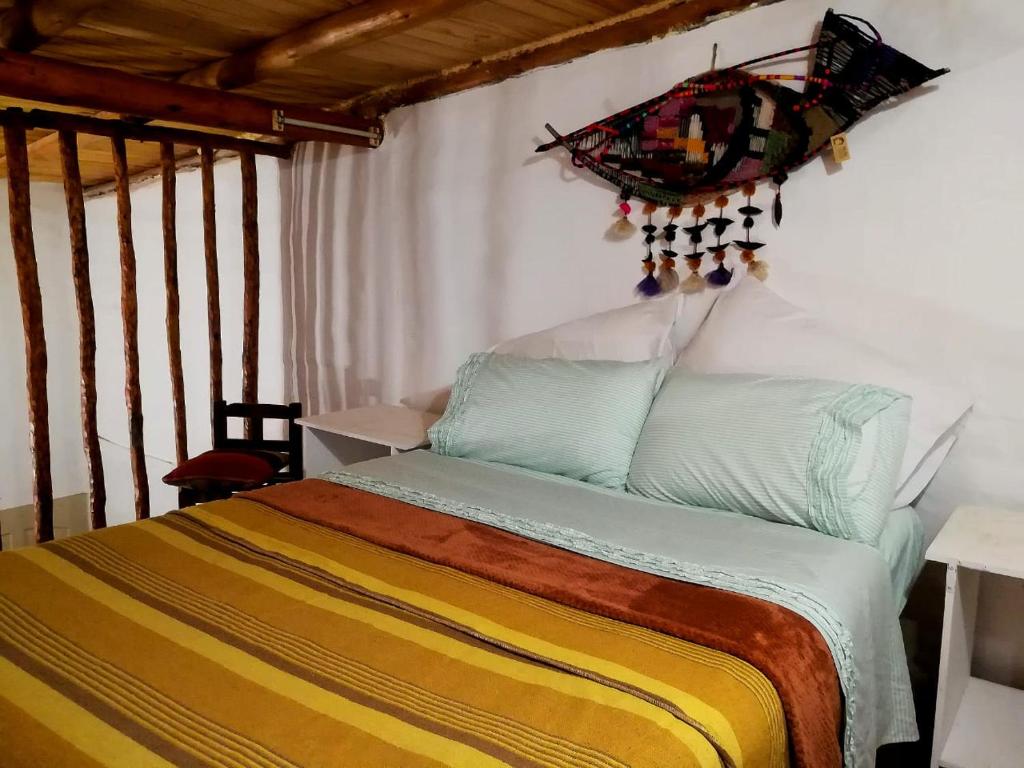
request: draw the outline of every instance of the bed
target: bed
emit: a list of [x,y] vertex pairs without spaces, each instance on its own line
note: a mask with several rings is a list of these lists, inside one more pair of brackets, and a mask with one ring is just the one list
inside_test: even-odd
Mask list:
[[274,766],[383,765],[806,766],[871,765],[877,744],[917,737],[897,615],[920,561],[920,530],[911,510],[897,513],[877,548],[751,517],[657,502],[534,471],[418,452],[357,464],[344,474],[282,485],[140,522],[0,555],[0,733],[4,765],[201,765]]

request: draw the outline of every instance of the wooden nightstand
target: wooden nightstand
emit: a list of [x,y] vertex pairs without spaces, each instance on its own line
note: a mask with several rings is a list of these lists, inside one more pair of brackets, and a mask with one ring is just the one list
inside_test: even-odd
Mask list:
[[955,511],[927,550],[927,559],[947,564],[945,607],[931,767],[949,768],[1009,768],[1024,764],[1024,691],[972,677],[971,670],[980,571],[1024,580],[1024,512],[978,507],[962,507]]
[[304,459],[307,476],[315,476],[324,472],[340,470],[345,466],[360,461],[395,454],[428,446],[427,430],[441,416],[400,406],[381,405],[328,413],[297,419],[304,431]]

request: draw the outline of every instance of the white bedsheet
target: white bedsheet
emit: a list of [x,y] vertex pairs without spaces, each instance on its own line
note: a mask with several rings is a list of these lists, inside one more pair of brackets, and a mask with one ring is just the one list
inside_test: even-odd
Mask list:
[[913,507],[903,507],[892,511],[881,534],[877,547],[888,565],[894,589],[894,595],[898,610],[902,612],[912,587],[924,563],[924,533],[922,521]]

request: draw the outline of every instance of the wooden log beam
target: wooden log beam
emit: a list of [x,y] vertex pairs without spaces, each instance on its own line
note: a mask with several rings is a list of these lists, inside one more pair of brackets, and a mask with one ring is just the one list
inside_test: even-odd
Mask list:
[[[258,234],[258,202],[255,156],[250,153],[243,153],[241,157],[243,261],[243,295],[242,400],[246,403],[258,403],[259,303],[260,281],[260,268]],[[253,421],[246,419],[246,437],[255,438]]]
[[98,430],[96,372],[95,362],[96,348],[95,315],[90,281],[85,209],[76,134],[68,130],[60,130],[58,137],[70,234],[72,261],[72,272],[79,322],[80,393],[83,442],[89,481],[89,504],[91,529],[95,530],[106,526],[105,506],[106,492]]
[[215,61],[188,72],[179,78],[178,82],[209,88],[229,90],[279,76],[309,57],[326,50],[352,47],[385,37],[450,13],[467,4],[471,0],[370,0],[329,15],[292,31],[220,60]]
[[128,166],[124,138],[114,137],[111,141],[117,208],[117,222],[120,250],[122,320],[124,339],[125,373],[125,394],[128,416],[130,460],[134,482],[136,519],[148,519],[150,511],[148,477],[144,449],[142,400],[140,382],[138,340],[138,312],[136,274],[136,261],[132,232]]
[[201,152],[201,178],[205,266],[208,302],[208,325],[210,368],[210,398],[212,403],[223,401],[221,330],[219,282],[216,235],[216,222],[214,177],[213,173],[214,157],[212,149],[204,148]]
[[26,360],[26,378],[28,397],[30,443],[33,468],[33,498],[35,518],[35,537],[37,544],[53,539],[53,501],[50,453],[47,384],[47,352],[44,331],[42,302],[32,228],[30,202],[30,183],[25,126],[14,122],[4,126],[4,141],[8,165],[8,188],[10,228],[22,314]]
[[450,67],[440,72],[381,87],[341,102],[335,107],[342,111],[364,114],[382,114],[396,107],[424,101],[471,88],[504,80],[536,68],[558,64],[601,50],[648,41],[652,38],[701,26],[722,16],[757,6],[769,5],[780,0],[662,0],[641,5],[622,14],[560,33],[470,62]]
[[180,312],[176,226],[176,160],[173,143],[161,143],[162,196],[162,219],[166,310],[166,333],[171,386],[176,460],[179,465],[185,462],[188,456],[186,414],[179,317]]
[[384,126],[378,119],[364,119],[331,111],[268,101],[247,96],[152,79],[110,69],[94,67],[9,51],[0,51],[0,95],[159,120],[165,120],[241,133],[267,134],[287,142],[310,140],[367,147],[379,145]]
[[83,16],[107,0],[16,0],[12,7],[0,18],[0,47],[21,52],[27,52],[33,50],[77,23]]
[[[205,147],[239,152],[246,151],[282,158],[290,158],[292,147],[288,144],[238,138],[234,136],[161,126],[143,125],[112,119],[107,119],[42,110],[34,109],[23,112],[15,110],[26,127],[49,129],[56,131],[65,130],[86,134],[109,137],[117,136],[134,141],[168,143],[200,148]],[[44,151],[56,143],[56,134],[50,134],[29,145],[29,152]],[[4,119],[4,115],[11,110],[0,110],[0,124]]]

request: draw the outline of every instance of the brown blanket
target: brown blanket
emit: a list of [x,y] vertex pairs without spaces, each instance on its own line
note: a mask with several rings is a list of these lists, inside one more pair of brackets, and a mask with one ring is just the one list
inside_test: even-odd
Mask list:
[[728,653],[758,668],[776,688],[785,710],[794,764],[807,768],[841,766],[842,705],[839,684],[830,652],[817,630],[804,618],[786,608],[756,598],[655,576],[580,555],[480,524],[320,480],[307,480],[251,492],[243,495],[288,514],[354,535],[384,547],[446,566],[591,613],[638,625]]

